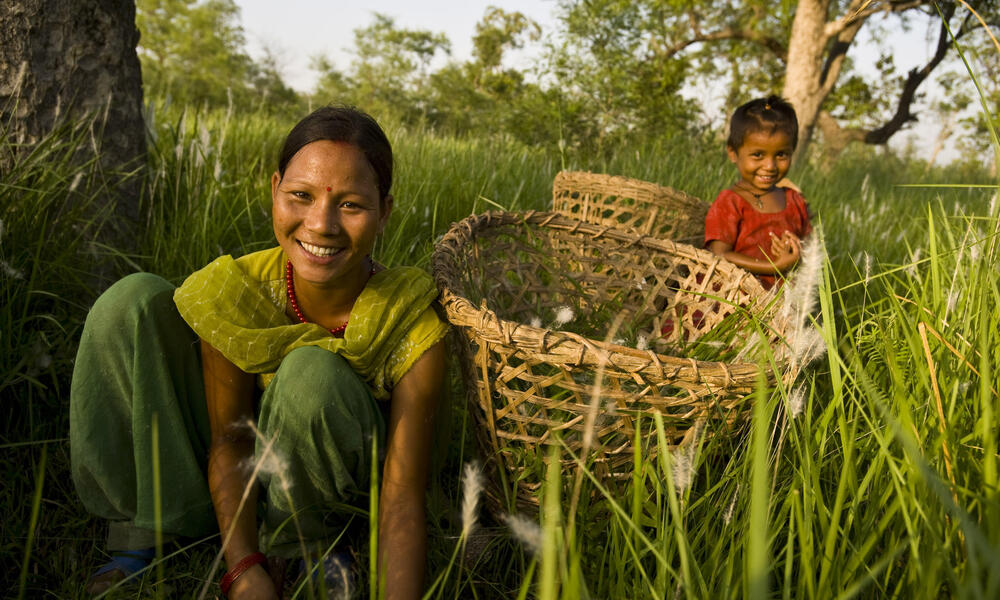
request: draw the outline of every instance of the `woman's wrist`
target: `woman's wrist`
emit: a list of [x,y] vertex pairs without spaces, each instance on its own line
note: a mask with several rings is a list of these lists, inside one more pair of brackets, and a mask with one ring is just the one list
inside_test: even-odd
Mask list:
[[227,595],[235,581],[241,577],[246,571],[255,566],[265,564],[267,560],[266,556],[262,553],[258,551],[248,555],[242,559],[228,571],[225,573],[220,582],[220,588],[224,596]]

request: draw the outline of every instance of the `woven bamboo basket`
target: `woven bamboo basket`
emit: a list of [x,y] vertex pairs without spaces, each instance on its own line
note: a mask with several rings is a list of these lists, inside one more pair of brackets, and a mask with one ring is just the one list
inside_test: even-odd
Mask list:
[[634,442],[637,438],[647,457],[656,453],[656,433],[649,415],[662,414],[669,445],[679,445],[697,427],[737,424],[745,415],[745,398],[754,388],[760,369],[756,361],[737,359],[752,331],[762,331],[772,344],[780,342],[784,326],[771,308],[775,301],[753,276],[706,251],[691,246],[576,220],[551,212],[491,213],[469,217],[453,226],[437,244],[431,261],[444,309],[458,336],[458,351],[479,442],[488,462],[501,469],[510,485],[490,490],[500,505],[509,507],[512,494],[521,509],[537,507],[537,490],[543,480],[544,445],[559,443],[578,456],[583,451],[591,401],[598,398],[586,459],[595,474],[613,485],[631,476]]
[[709,204],[694,196],[659,184],[626,177],[584,172],[561,171],[554,177],[552,210],[566,216],[587,222],[636,232],[663,239],[687,242],[700,246]]

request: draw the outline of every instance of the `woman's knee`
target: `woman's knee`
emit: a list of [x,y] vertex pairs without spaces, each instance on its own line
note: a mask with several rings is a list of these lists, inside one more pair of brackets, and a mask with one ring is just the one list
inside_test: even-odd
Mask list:
[[284,358],[262,401],[262,411],[266,409],[289,413],[286,418],[313,420],[319,417],[331,417],[356,421],[368,422],[372,420],[376,411],[374,400],[368,387],[343,357],[319,347],[308,346],[295,349]]
[[172,298],[174,286],[160,276],[149,273],[140,272],[127,275],[115,283],[99,296],[88,314],[88,322],[111,322],[116,324],[115,328],[120,330],[123,322],[129,322],[151,312],[160,312],[165,308],[170,309],[174,307]]

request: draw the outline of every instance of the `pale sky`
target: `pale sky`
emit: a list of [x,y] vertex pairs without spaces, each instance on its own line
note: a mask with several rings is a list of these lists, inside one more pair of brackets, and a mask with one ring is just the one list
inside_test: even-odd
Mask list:
[[[332,2],[321,0],[235,0],[240,8],[250,54],[257,58],[266,46],[277,56],[279,69],[287,84],[300,91],[311,91],[318,74],[309,68],[311,58],[318,54],[326,55],[340,70],[346,70],[350,64],[354,29],[370,24],[376,11],[393,17],[400,28],[427,30],[444,33],[452,44],[451,60],[464,61],[470,56],[475,24],[481,20],[487,8],[493,4],[509,11],[520,11],[541,25],[544,39],[509,58],[512,67],[527,68],[541,52],[542,45],[556,30],[556,0],[369,0],[365,2]],[[926,25],[917,25],[904,32],[897,19],[875,19],[866,26],[848,55],[861,71],[872,77],[878,56],[871,41],[872,36],[890,40],[898,73],[904,74],[911,68],[927,61],[932,53],[936,26],[929,32]],[[940,126],[930,114],[924,111],[922,121],[912,132],[902,131],[891,140],[894,146],[904,144],[907,136],[916,136],[929,150]],[[697,99],[704,106],[721,105],[722,90],[710,84],[693,85],[685,95]],[[718,126],[725,120],[725,115],[711,116],[715,111],[708,109],[709,119]],[[933,93],[933,88],[925,83],[921,90]],[[947,161],[951,152],[947,150],[940,159]],[[872,24],[885,26],[879,33]],[[934,75],[944,70],[939,66]]]
[[382,13],[395,19],[398,27],[444,33],[451,43],[452,58],[461,61],[470,56],[475,24],[481,20],[488,6],[498,6],[510,12],[519,11],[539,23],[545,33],[550,33],[555,27],[555,0],[369,0],[365,2],[333,2],[317,0],[288,0],[278,3],[273,0],[235,0],[242,13],[242,20],[251,55],[256,56],[265,45],[277,53],[284,80],[295,89],[309,92],[318,76],[309,67],[311,57],[317,54],[327,55],[342,71],[347,69],[351,57],[347,49],[353,48],[354,30],[372,23],[374,13]]

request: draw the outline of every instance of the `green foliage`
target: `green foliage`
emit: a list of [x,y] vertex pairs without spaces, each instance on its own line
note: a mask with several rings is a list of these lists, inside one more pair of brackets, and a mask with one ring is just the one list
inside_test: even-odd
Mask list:
[[677,95],[693,67],[691,59],[685,55],[666,56],[664,44],[670,44],[670,33],[686,15],[661,2],[622,2],[615,0],[588,0],[561,3],[566,42],[553,50],[552,75],[566,94],[584,104],[591,131],[610,143],[635,130],[657,132],[665,130],[685,131],[691,118],[698,113],[698,108]]
[[[547,506],[538,555],[509,536],[507,526],[485,517],[456,553],[460,525],[452,514],[461,501],[457,481],[474,433],[456,389],[456,436],[447,463],[431,490],[429,581],[441,579],[432,598],[583,597],[740,597],[746,584],[795,597],[977,596],[991,597],[997,537],[996,492],[986,465],[996,446],[995,376],[997,356],[997,216],[988,209],[996,180],[971,171],[965,183],[994,184],[992,189],[906,188],[899,182],[954,183],[956,171],[932,170],[865,148],[852,149],[829,174],[803,168],[794,173],[826,233],[831,259],[821,301],[827,356],[793,388],[761,389],[751,439],[743,429],[713,432],[690,457],[692,474],[687,487],[676,485],[673,475],[684,456],[662,447],[649,462],[638,458],[629,492],[606,498],[587,473],[575,515],[561,483],[577,476],[573,470],[546,478]],[[0,257],[23,278],[5,278],[0,305],[4,430],[3,566],[10,574],[26,572],[25,597],[82,598],[81,583],[104,558],[102,525],[79,505],[68,476],[66,398],[77,336],[89,303],[102,285],[85,276],[92,256],[114,251],[89,244],[91,233],[108,215],[87,209],[65,213],[62,200],[73,193],[99,199],[105,177],[94,164],[75,166],[68,158],[87,138],[83,130],[57,133],[33,159],[0,177]],[[249,252],[271,244],[268,184],[280,139],[297,115],[188,109],[158,101],[153,104],[142,254],[119,263],[115,275],[141,267],[177,280],[220,254]],[[396,209],[376,255],[387,264],[427,264],[433,241],[459,218],[500,205],[512,209],[542,209],[550,203],[552,178],[561,166],[559,153],[501,136],[455,137],[391,120],[384,123],[397,155]],[[627,175],[668,184],[709,199],[734,176],[720,143],[709,136],[647,139],[614,153],[570,156],[566,166]],[[146,597],[152,585],[168,597],[190,595],[206,578],[218,542],[196,540],[193,546],[167,556],[162,580],[151,573],[141,584],[114,592],[118,598]],[[929,365],[917,327],[921,322],[941,335],[951,348],[926,329],[933,367]],[[934,399],[932,371],[943,400],[944,433]],[[52,346],[40,353],[32,347],[42,333]],[[945,464],[947,444],[955,481],[952,486]],[[30,565],[21,569],[31,531]],[[32,517],[33,497],[41,492],[38,514]],[[750,553],[764,547],[767,561]],[[801,412],[789,417],[795,397]]]
[[[996,597],[1000,587],[1000,513],[997,501],[997,363],[1000,358],[999,204],[996,181],[974,161],[938,170],[867,147],[850,149],[829,172],[800,167],[791,176],[805,191],[830,250],[816,316],[827,354],[792,386],[759,387],[748,428],[713,430],[689,454],[658,445],[650,460],[636,453],[632,479],[622,495],[607,495],[585,461],[561,471],[556,459],[575,460],[565,447],[531,458],[544,477],[543,519],[522,515],[524,522],[537,524],[538,549],[509,535],[507,523],[484,520],[471,536],[458,536],[459,474],[474,428],[461,401],[453,407],[460,422],[446,465],[430,491],[429,579],[436,582],[432,598],[731,597],[762,594],[787,597]],[[89,142],[87,122],[55,132],[0,178],[0,387],[3,430],[0,569],[20,575],[20,596],[82,598],[81,583],[105,558],[102,526],[80,506],[70,483],[66,404],[76,342],[89,304],[110,279],[141,267],[177,280],[220,254],[249,252],[271,244],[268,183],[280,139],[298,114],[213,108],[166,102],[154,94],[147,120],[151,136],[139,254],[127,255],[92,241],[114,215],[100,202],[119,175],[74,160],[77,148]],[[450,223],[486,208],[542,209],[550,204],[552,175],[562,167],[615,173],[660,182],[709,199],[732,180],[733,170],[712,132],[644,131],[614,147],[615,134],[596,126],[586,94],[536,87],[492,87],[496,98],[520,98],[527,116],[500,121],[510,135],[443,135],[427,117],[412,123],[399,114],[382,119],[397,155],[396,210],[375,255],[386,264],[428,264],[430,249]],[[196,539],[135,585],[113,593],[121,598],[188,595],[206,581],[218,541]],[[451,84],[489,98],[460,65]],[[562,484],[576,477],[584,481],[578,505]],[[533,126],[539,139],[563,141],[554,147],[530,142]],[[607,152],[585,151],[602,138]],[[662,421],[647,425],[664,437]]]
[[526,39],[536,42],[541,35],[541,29],[539,25],[519,12],[508,12],[496,7],[492,6],[487,9],[482,21],[476,24],[476,32],[473,38],[473,55],[475,62],[484,71],[497,71],[501,69],[503,56],[506,50],[522,48]]
[[451,61],[434,71],[430,70],[430,61],[440,53],[447,53],[451,45],[443,35],[424,30],[401,29],[388,16],[376,14],[373,23],[355,31],[355,58],[346,72],[339,70],[324,57],[315,57],[313,65],[321,76],[312,98],[318,103],[328,102],[354,104],[382,118],[390,118],[412,125],[431,125],[436,131],[463,136],[492,136],[504,131],[519,142],[557,147],[561,139],[586,140],[588,133],[581,123],[582,107],[567,98],[556,88],[548,88],[526,81],[525,73],[502,66],[506,53],[540,37],[540,27],[522,14],[490,7],[476,27],[472,59],[462,62]]
[[298,102],[297,94],[283,83],[272,61],[256,64],[245,52],[245,39],[239,20],[239,8],[233,0],[136,0],[136,22],[141,34],[138,51],[141,63],[146,91],[155,96],[167,96],[182,106],[226,106],[231,104],[243,110],[256,106],[281,111]]
[[372,24],[354,31],[354,57],[349,75],[341,74],[322,56],[314,60],[314,67],[320,69],[321,79],[312,97],[319,103],[352,104],[382,118],[391,115],[412,122],[419,120],[427,110],[427,98],[424,92],[430,61],[439,53],[449,54],[451,44],[443,34],[422,30],[402,29],[397,27],[393,18],[376,12]]

